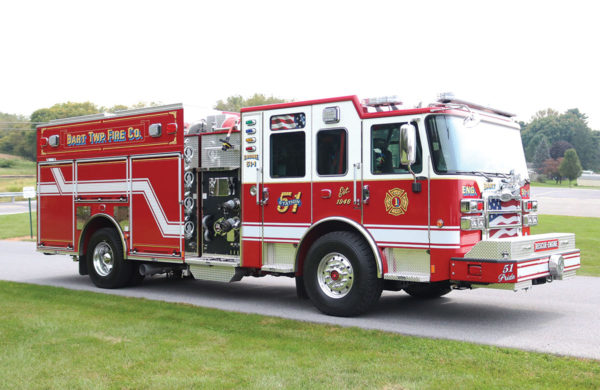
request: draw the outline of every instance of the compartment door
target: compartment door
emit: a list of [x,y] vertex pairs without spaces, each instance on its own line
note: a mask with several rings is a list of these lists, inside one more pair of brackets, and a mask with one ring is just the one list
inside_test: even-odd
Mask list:
[[131,218],[130,233],[131,245],[129,255],[136,256],[158,255],[180,261],[183,246],[182,221],[182,206],[180,202],[182,198],[182,159],[178,154],[163,157],[131,158],[131,199],[130,214]]
[[61,163],[54,165],[39,165],[38,170],[38,235],[37,240],[38,246],[50,247],[65,250],[73,250],[74,246],[74,194],[75,187],[73,163]]

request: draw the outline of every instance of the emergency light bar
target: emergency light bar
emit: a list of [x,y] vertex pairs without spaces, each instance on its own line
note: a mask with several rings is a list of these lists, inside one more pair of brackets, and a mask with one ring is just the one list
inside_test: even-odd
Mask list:
[[402,105],[402,101],[396,96],[384,96],[382,97],[368,98],[363,100],[363,104],[367,106],[371,106],[373,107],[387,105],[393,106],[398,105]]

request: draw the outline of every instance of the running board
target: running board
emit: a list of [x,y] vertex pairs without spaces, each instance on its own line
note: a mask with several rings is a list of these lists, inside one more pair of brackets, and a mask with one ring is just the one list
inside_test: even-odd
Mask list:
[[291,264],[265,264],[261,267],[261,271],[271,272],[278,273],[294,273],[294,266]]
[[189,265],[189,270],[195,279],[212,281],[229,282],[233,282],[241,280],[244,275],[243,271],[240,267],[240,261],[239,257],[222,257],[205,256],[201,257],[186,258],[185,262]]

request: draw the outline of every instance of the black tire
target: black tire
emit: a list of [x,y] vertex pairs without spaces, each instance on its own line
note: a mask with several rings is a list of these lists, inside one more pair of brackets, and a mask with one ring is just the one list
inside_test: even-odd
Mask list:
[[296,294],[299,299],[305,300],[309,299],[308,295],[307,295],[305,286],[304,281],[304,277],[302,276],[296,276],[295,279],[296,290]]
[[361,314],[370,309],[378,300],[381,295],[383,283],[377,276],[377,269],[374,256],[370,248],[361,236],[351,232],[339,231],[326,234],[315,241],[308,252],[303,269],[303,275],[306,293],[315,306],[323,313],[335,316],[353,316]]
[[127,282],[127,286],[135,286],[140,285],[145,278],[145,275],[140,274],[139,269],[140,263],[134,262],[136,263],[132,263],[132,271],[131,276]]
[[451,292],[451,288],[448,282],[437,282],[435,283],[424,283],[414,284],[404,288],[405,292],[411,296],[415,298],[424,299],[433,299],[438,298]]
[[118,233],[113,228],[102,228],[93,234],[89,243],[86,257],[87,261],[87,266],[90,278],[97,287],[110,289],[122,287],[128,284],[132,277],[133,267],[131,262],[124,260],[122,243]]

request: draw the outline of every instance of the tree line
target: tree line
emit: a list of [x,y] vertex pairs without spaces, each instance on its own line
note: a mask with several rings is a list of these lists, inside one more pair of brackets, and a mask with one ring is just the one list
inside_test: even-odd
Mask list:
[[[36,142],[35,129],[38,124],[45,123],[51,120],[107,112],[114,112],[122,110],[161,105],[157,102],[142,102],[129,106],[120,104],[109,107],[99,106],[91,102],[66,102],[56,104],[48,108],[42,108],[33,112],[29,118],[19,115],[0,113],[0,153],[12,154],[32,160],[36,159]],[[246,107],[286,102],[285,100],[271,96],[269,97],[262,94],[255,94],[249,98],[245,98],[240,95],[235,95],[216,102],[214,109],[224,111],[239,112],[241,108]]]
[[[537,173],[558,181],[564,177],[572,180],[579,176],[583,169],[600,171],[600,132],[591,130],[588,125],[586,116],[576,108],[563,113],[550,109],[540,111],[534,115],[530,122],[521,122],[521,135],[527,161],[531,164]],[[53,119],[60,119],[75,116],[86,115],[159,105],[155,102],[146,103],[142,102],[131,106],[117,105],[110,107],[99,106],[90,102],[68,102],[56,104],[48,108],[42,108],[33,112],[29,118],[19,115],[0,113],[0,153],[7,153],[21,156],[34,161],[36,153],[35,146],[36,142],[34,130],[37,124],[45,123]],[[224,100],[218,100],[214,106],[215,110],[238,112],[244,107],[287,102],[283,99],[261,94],[255,94],[247,98],[240,95],[229,96]]]
[[587,116],[575,108],[562,113],[549,109],[538,112],[529,123],[521,123],[522,131],[521,135],[527,161],[531,164],[534,170],[543,178],[553,179],[559,183],[564,178],[573,180],[580,176],[583,169],[596,171],[600,170],[600,132],[591,130],[587,122]]
[[116,111],[157,105],[160,103],[152,102],[148,103],[142,102],[129,106],[119,104],[111,107],[99,106],[90,102],[67,102],[56,104],[48,108],[42,108],[33,112],[29,118],[21,115],[8,114],[0,112],[0,153],[10,154],[20,156],[30,160],[36,160],[36,134],[34,130],[38,124],[49,122],[50,120],[66,118],[75,116],[88,115],[104,112],[116,112]]

